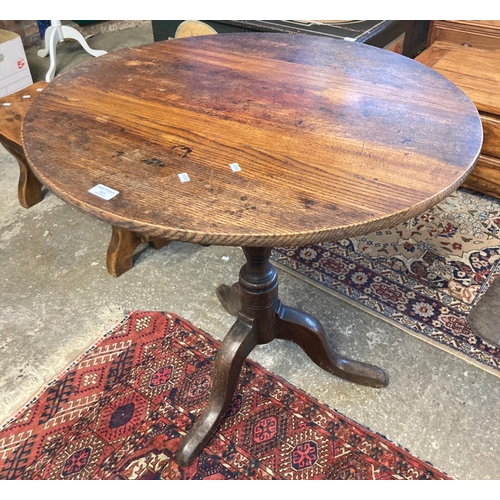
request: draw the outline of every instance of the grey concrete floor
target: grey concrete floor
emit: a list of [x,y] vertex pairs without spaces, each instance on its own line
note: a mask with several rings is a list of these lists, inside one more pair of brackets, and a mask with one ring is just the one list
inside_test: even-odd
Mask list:
[[[105,268],[105,255],[110,235],[110,226],[74,209],[47,192],[42,202],[26,211],[17,202],[18,167],[14,159],[0,146],[0,258],[2,263],[0,283],[0,422],[20,404],[28,392],[48,381],[118,319],[124,310],[163,310],[178,314],[221,340],[234,321],[218,303],[214,291],[218,283],[234,283],[244,259],[240,248],[204,247],[175,241],[158,251],[143,245],[136,254],[134,268],[118,278],[110,277]],[[336,410],[404,447],[457,479],[500,479],[500,432],[500,379],[448,353],[444,352],[365,312],[279,269],[280,292],[283,302],[313,314],[322,322],[336,348],[347,356],[382,366],[390,376],[390,385],[384,389],[365,388],[333,377],[315,366],[296,345],[277,340],[253,350],[251,358]],[[91,47],[110,51],[153,41],[150,23],[146,23],[137,28],[96,35],[89,40]],[[76,43],[68,42],[58,46],[58,73],[90,57]],[[34,80],[43,79],[49,60],[37,58],[35,47],[26,51]]]

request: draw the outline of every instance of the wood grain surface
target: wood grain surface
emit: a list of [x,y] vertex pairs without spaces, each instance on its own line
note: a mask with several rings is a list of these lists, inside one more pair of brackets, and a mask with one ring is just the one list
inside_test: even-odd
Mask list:
[[33,173],[30,168],[25,157],[22,142],[22,124],[27,111],[34,100],[47,85],[47,82],[36,82],[31,85],[19,91],[7,96],[0,98],[0,142],[9,153],[16,158],[19,166],[20,172],[18,184],[18,198],[21,205],[25,208],[30,208],[38,203],[43,199],[42,192],[42,184]]
[[488,194],[500,198],[500,158],[490,156],[485,154],[481,154],[473,171],[464,184],[464,187]]
[[482,152],[486,154],[491,155],[496,157],[500,157],[500,118],[497,116],[491,116],[483,114],[481,116],[481,120],[483,127],[483,141]]
[[22,90],[10,95],[0,98],[0,143],[6,145],[19,153],[24,155],[22,145],[22,122],[28,109],[34,100],[38,95],[48,84],[44,82],[36,82]]
[[474,103],[480,111],[500,116],[500,74],[498,70],[500,62],[500,50],[486,50],[456,45],[444,42],[437,42],[420,54],[416,59],[440,73],[461,88]]
[[[238,33],[178,39],[115,52],[87,62],[57,77],[39,96],[26,114],[23,131],[25,153],[36,176],[63,200],[103,220],[145,235],[208,244],[247,246],[267,246],[316,243],[362,234],[404,221],[434,205],[458,187],[472,170],[481,149],[482,129],[477,110],[468,97],[452,83],[424,65],[394,53],[356,43],[311,36],[264,33]],[[107,202],[87,192],[98,183],[119,191],[118,195]],[[187,173],[191,181],[182,183],[177,174]],[[242,171],[232,172],[231,163],[238,163]]]

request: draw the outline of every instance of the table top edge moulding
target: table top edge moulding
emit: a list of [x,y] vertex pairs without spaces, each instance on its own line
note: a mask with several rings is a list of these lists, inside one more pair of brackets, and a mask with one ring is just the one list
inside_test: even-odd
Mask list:
[[[285,246],[336,240],[390,227],[432,207],[461,185],[476,164],[482,141],[481,123],[475,106],[459,88],[425,65],[383,49],[320,37],[267,33],[238,33],[179,39],[118,51],[87,62],[56,78],[37,98],[24,120],[23,138],[27,159],[38,178],[63,200],[100,219],[149,236],[208,244],[239,246]],[[99,183],[119,191],[119,195],[106,201],[87,191]],[[189,182],[181,182],[179,174],[188,173]],[[232,172],[230,164],[237,163],[241,171]]]

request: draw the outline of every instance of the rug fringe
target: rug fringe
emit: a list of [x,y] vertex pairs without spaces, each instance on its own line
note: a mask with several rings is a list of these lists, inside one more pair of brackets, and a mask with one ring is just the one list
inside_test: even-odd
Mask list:
[[42,366],[35,369],[31,369],[27,375],[17,386],[14,390],[0,395],[0,428],[24,405],[31,399],[52,380],[63,372],[76,361],[75,360],[109,333],[128,317],[130,313],[118,305],[113,305],[102,308],[94,317],[89,320],[80,333],[72,337],[71,341],[62,346],[49,357]]
[[497,377],[500,378],[500,371],[474,360],[468,356],[436,341],[427,337],[401,325],[380,313],[344,296],[344,295],[321,284],[297,271],[293,270],[273,259],[273,265],[277,268],[290,274],[306,283],[311,284],[320,290],[333,296],[358,309],[384,321],[399,330],[410,335],[415,338],[454,356],[471,365]]

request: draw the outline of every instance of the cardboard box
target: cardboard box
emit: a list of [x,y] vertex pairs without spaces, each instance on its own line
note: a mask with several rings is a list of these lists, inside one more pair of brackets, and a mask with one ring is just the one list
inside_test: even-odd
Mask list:
[[0,97],[6,96],[24,88],[32,84],[33,82],[31,74],[22,42],[21,37],[16,33],[0,29]]

